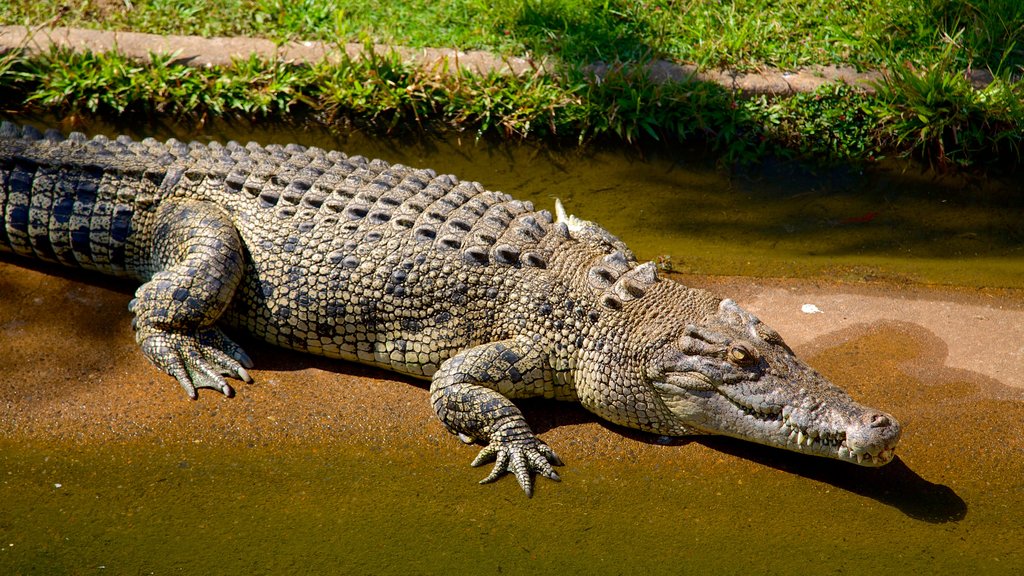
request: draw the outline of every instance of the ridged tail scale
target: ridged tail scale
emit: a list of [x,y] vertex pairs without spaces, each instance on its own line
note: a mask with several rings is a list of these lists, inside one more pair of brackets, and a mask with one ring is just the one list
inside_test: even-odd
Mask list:
[[154,168],[160,164],[136,154],[124,155],[118,148],[129,148],[125,143],[102,138],[88,139],[76,133],[67,138],[52,130],[42,133],[31,127],[4,122],[0,126],[0,249],[46,261],[122,276],[130,276],[134,273],[126,267],[133,216],[153,198],[165,176],[166,170]]

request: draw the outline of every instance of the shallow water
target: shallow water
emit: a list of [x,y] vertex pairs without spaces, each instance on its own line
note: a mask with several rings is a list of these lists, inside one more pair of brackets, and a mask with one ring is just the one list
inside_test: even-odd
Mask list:
[[942,175],[908,162],[892,161],[861,170],[844,167],[816,169],[775,162],[742,171],[723,170],[694,150],[570,148],[559,150],[533,145],[479,141],[471,135],[448,135],[442,138],[367,136],[357,131],[329,131],[307,127],[216,122],[196,132],[172,124],[147,126],[98,124],[90,123],[87,131],[164,138],[273,143],[297,142],[449,173],[534,202],[537,207],[554,211],[554,200],[559,197],[569,212],[598,223],[623,239],[641,259],[669,258],[676,270],[691,274],[790,277],[827,277],[855,281],[879,279],[971,287],[1024,287],[1024,184],[1020,176]]
[[[854,397],[898,415],[906,429],[897,461],[881,469],[866,469],[719,438],[667,441],[600,423],[574,405],[525,403],[527,419],[567,462],[559,484],[540,479],[534,499],[526,499],[511,478],[483,488],[475,484],[487,471],[467,467],[476,449],[460,444],[433,419],[423,387],[382,372],[301,356],[247,341],[257,383],[240,387],[233,400],[206,393],[189,403],[175,384],[154,371],[137,352],[125,307],[132,287],[47,269],[26,271],[5,259],[0,271],[0,574],[320,574],[550,573],[627,574],[961,573],[1018,574],[1024,567],[1024,398],[1018,384],[944,366],[946,343],[919,325],[880,321],[817,338],[797,350]],[[215,127],[205,137],[316,144],[452,173],[548,206],[559,196],[570,211],[616,231],[644,259],[668,254],[677,268],[695,274],[810,277],[814,283],[838,277],[853,285],[866,278],[984,287],[1022,287],[1020,193],[1008,182],[989,182],[968,200],[955,186],[979,184],[881,169],[867,174],[776,170],[730,177],[712,166],[663,151],[640,158],[617,151],[563,152],[456,140],[401,142],[308,132]],[[1018,295],[991,302],[993,312],[1024,307]],[[904,299],[902,290],[884,283],[877,291]],[[996,354],[1019,353],[1018,341]]]

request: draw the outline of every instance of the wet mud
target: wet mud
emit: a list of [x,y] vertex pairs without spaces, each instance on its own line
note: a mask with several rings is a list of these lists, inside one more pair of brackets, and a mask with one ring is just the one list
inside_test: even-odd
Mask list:
[[[946,343],[928,326],[865,314],[848,327],[794,330],[796,351],[858,399],[894,413],[906,426],[896,462],[879,469],[862,468],[717,437],[667,440],[602,423],[573,404],[524,402],[527,418],[566,461],[560,484],[539,480],[536,497],[527,500],[509,478],[489,487],[475,484],[487,471],[467,467],[476,451],[445,432],[431,412],[424,385],[383,372],[280,350],[243,339],[256,364],[254,385],[239,384],[234,399],[204,390],[198,401],[188,401],[176,383],[151,367],[136,349],[126,305],[131,289],[105,279],[13,265],[6,256],[0,266],[0,567],[4,574],[181,572],[269,573],[298,568],[320,572],[447,573],[451,571],[601,573],[679,573],[680,568],[717,573],[865,572],[898,566],[910,573],[947,573],[971,569],[1010,574],[1024,566],[1018,542],[1024,516],[1024,397],[1021,387],[969,369],[951,367],[967,349]],[[715,277],[708,282],[717,292],[746,294],[769,325],[800,324],[808,315],[755,295],[785,292],[800,301],[832,294],[882,300],[893,288],[800,283]],[[932,306],[983,306],[975,295],[920,290]],[[1020,312],[1022,298],[1005,296],[986,305],[997,318],[1000,305]],[[1008,353],[989,355],[992,364],[1013,362]]]

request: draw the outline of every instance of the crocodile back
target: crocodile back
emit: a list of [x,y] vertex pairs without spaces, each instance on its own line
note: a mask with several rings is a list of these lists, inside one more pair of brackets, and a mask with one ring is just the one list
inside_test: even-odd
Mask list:
[[208,153],[185,171],[177,187],[189,197],[210,199],[228,211],[247,249],[246,273],[225,319],[278,345],[378,365],[418,377],[429,377],[444,359],[467,347],[523,331],[527,323],[540,333],[536,310],[551,310],[553,300],[567,291],[567,283],[551,281],[571,239],[564,225],[554,223],[549,212],[534,210],[531,204],[452,176],[312,147],[227,144],[209,144]]

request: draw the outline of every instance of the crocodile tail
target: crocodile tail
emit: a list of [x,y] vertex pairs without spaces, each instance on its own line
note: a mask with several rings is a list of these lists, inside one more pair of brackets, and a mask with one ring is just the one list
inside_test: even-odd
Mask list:
[[118,275],[127,275],[126,250],[137,203],[133,198],[117,194],[121,186],[111,186],[112,168],[104,164],[102,155],[95,150],[106,139],[88,140],[78,132],[65,139],[57,130],[42,133],[34,128],[3,122],[0,126],[0,249],[31,258]]

